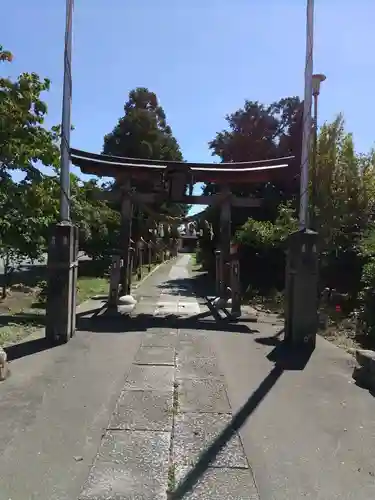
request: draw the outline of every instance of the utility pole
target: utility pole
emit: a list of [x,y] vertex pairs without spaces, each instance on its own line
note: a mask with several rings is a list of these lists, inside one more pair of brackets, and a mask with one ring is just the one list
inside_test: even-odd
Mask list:
[[62,109],[62,122],[60,152],[60,221],[52,228],[48,251],[48,289],[46,311],[46,326],[45,335],[47,340],[54,344],[67,342],[74,335],[76,327],[76,291],[78,271],[78,228],[71,223],[70,214],[70,141],[71,119],[72,89],[72,68],[71,64],[72,50],[72,24],[74,0],[66,0],[65,42],[64,49],[64,71]]
[[300,230],[308,229],[308,212],[309,168],[309,157],[311,141],[312,124],[311,113],[313,85],[312,79],[313,73],[313,41],[314,19],[314,0],[307,0],[306,31],[306,46],[305,69],[304,109],[303,110],[303,130],[301,158],[300,181],[300,203],[299,220]]
[[65,34],[64,57],[64,75],[63,86],[62,117],[61,141],[60,150],[61,154],[60,161],[60,218],[61,222],[70,222],[70,142],[71,120],[72,90],[72,67],[71,63],[72,55],[72,27],[74,0],[66,0],[66,13]]

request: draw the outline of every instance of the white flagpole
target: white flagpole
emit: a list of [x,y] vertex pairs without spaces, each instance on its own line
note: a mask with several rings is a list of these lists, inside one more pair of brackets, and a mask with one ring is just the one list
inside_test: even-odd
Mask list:
[[70,222],[70,141],[71,119],[72,85],[71,59],[72,51],[72,23],[74,0],[66,0],[66,15],[65,36],[64,59],[64,75],[63,88],[62,119],[61,142],[60,148],[61,150],[60,167],[60,218],[62,222]]
[[309,157],[312,129],[312,119],[311,114],[312,100],[313,51],[314,12],[314,0],[307,0],[306,44],[305,77],[304,103],[303,118],[303,132],[301,158],[300,183],[300,203],[299,222],[301,230],[308,228],[308,204],[309,172]]

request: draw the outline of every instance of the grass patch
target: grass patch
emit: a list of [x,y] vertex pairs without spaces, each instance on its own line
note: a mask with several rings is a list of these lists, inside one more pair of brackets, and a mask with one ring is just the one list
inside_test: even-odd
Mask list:
[[43,325],[37,326],[30,324],[17,322],[16,318],[14,323],[9,323],[5,326],[0,326],[0,346],[7,346],[21,342],[25,338],[30,336],[40,331]]
[[[19,285],[15,286],[9,291],[9,295],[5,300],[1,301],[0,314],[0,345],[9,345],[17,343],[29,336],[40,332],[45,325],[45,298],[42,293],[45,286],[45,282],[40,282],[39,286],[35,286],[33,289],[23,288]],[[101,277],[92,277],[82,276],[78,278],[77,289],[77,305],[87,300],[96,295],[108,294],[108,279]]]
[[107,294],[109,285],[107,278],[79,277],[77,285],[77,305],[87,300],[96,295],[100,295]]

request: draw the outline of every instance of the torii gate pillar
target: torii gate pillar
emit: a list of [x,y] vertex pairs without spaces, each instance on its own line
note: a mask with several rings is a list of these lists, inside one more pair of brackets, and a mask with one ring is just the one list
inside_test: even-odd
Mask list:
[[222,267],[221,272],[221,284],[220,297],[224,299],[227,298],[227,288],[230,287],[231,278],[230,274],[230,254],[231,232],[231,210],[230,187],[224,187],[223,190],[227,195],[221,206],[220,219],[221,241],[221,257],[220,262]]
[[131,273],[130,265],[130,244],[131,236],[132,216],[133,208],[131,199],[127,193],[130,191],[130,180],[127,180],[123,186],[124,190],[123,196],[121,202],[121,239],[123,263],[121,271],[121,279],[120,281],[121,295],[126,295],[130,294],[130,278],[129,273]]

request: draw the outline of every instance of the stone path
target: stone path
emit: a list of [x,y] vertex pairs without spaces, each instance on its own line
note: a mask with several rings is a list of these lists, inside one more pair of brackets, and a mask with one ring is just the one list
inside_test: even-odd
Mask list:
[[[201,454],[230,424],[232,417],[223,375],[218,366],[213,350],[203,334],[193,333],[171,326],[152,333],[145,334],[126,380],[118,403],[110,421],[88,480],[80,496],[79,500],[130,499],[148,499],[163,500],[175,490],[178,484],[187,480],[184,491],[196,473]],[[259,498],[251,472],[238,435],[234,434],[210,465],[204,479],[199,481],[192,492],[185,491],[175,498],[198,499],[233,499],[254,500]],[[140,298],[139,304],[133,314],[135,320],[138,315],[147,313],[156,318],[174,316],[185,318],[199,314],[201,309],[195,296],[186,296],[188,292],[186,282],[181,292],[181,282],[189,277],[187,266],[189,256],[180,257],[170,271],[166,282],[152,289],[148,286],[148,296]],[[159,294],[156,304],[152,301]]]

